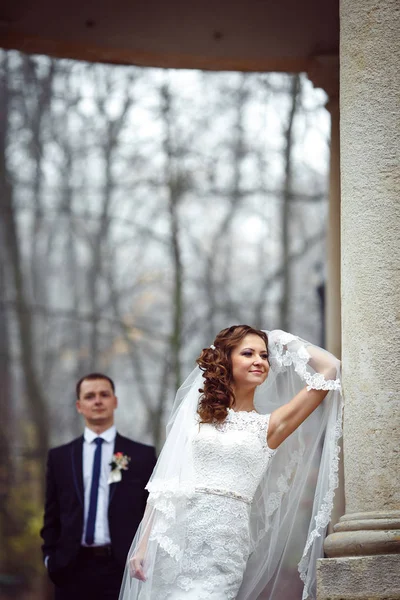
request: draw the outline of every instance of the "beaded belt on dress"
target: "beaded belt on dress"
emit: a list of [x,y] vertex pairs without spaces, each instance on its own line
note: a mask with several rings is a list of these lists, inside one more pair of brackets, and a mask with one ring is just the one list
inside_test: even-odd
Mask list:
[[203,493],[216,495],[223,496],[235,499],[250,504],[252,503],[252,498],[239,494],[233,491],[226,490],[217,488],[201,487],[196,486],[195,491],[199,493]]

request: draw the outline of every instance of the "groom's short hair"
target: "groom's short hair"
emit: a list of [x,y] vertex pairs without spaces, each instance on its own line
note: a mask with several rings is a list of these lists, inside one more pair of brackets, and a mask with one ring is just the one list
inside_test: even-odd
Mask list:
[[90,373],[80,378],[76,385],[76,396],[79,400],[80,394],[80,388],[83,381],[87,380],[91,381],[101,379],[106,380],[110,383],[113,393],[115,393],[115,385],[113,380],[108,376],[104,374],[100,373]]

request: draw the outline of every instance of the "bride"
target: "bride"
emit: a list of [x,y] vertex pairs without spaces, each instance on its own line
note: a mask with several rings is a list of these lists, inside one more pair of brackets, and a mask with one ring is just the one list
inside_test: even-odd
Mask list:
[[323,555],[323,540],[333,503],[334,489],[337,484],[338,442],[341,432],[340,362],[329,353],[283,331],[265,332],[240,324],[221,331],[210,348],[203,349],[197,361],[198,366],[179,389],[167,430],[167,439],[147,488],[149,493],[145,516],[132,543],[119,600],[240,600],[262,598],[281,600],[294,597],[294,593],[285,590],[289,568],[296,559],[304,598],[315,598],[315,577],[316,559]]

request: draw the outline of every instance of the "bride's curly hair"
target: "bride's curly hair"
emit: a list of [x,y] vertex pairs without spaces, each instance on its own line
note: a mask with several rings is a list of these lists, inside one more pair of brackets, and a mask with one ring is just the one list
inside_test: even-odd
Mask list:
[[202,423],[218,423],[223,421],[228,413],[228,408],[234,406],[235,402],[233,387],[231,356],[233,349],[249,334],[254,334],[260,337],[265,343],[268,353],[268,338],[265,332],[253,328],[247,325],[237,325],[222,330],[218,333],[212,346],[208,348],[203,349],[197,361],[200,368],[203,372],[204,386],[198,390],[201,394],[199,401],[198,412]]

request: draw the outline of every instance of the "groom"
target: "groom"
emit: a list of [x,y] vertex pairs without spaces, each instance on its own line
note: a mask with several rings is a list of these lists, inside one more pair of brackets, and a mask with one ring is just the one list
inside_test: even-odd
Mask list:
[[77,400],[75,405],[85,421],[84,435],[65,445],[50,450],[48,456],[44,524],[40,534],[44,541],[42,549],[49,576],[56,586],[55,600],[117,600],[127,554],[134,535],[143,515],[147,497],[145,486],[150,477],[156,461],[154,448],[133,441],[118,434],[114,424],[114,412],[117,407],[114,382],[107,376],[100,373],[92,373],[82,378],[76,385]]

